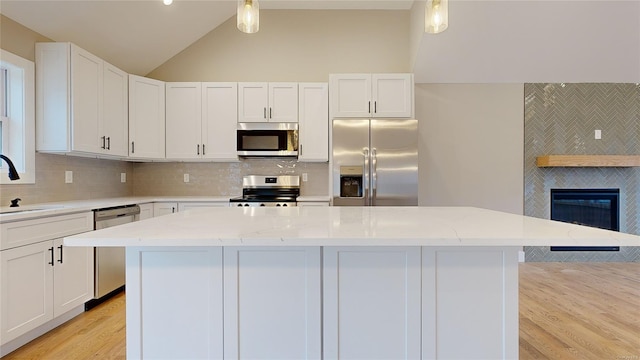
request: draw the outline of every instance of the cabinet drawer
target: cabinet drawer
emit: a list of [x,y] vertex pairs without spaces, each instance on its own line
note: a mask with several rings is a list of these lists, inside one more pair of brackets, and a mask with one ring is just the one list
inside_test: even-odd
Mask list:
[[93,230],[93,212],[84,212],[73,214],[48,217],[0,224],[0,250],[4,250],[34,243],[46,240],[49,240]]

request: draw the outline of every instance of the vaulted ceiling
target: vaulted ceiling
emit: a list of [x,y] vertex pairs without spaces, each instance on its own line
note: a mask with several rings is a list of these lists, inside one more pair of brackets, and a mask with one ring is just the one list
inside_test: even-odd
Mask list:
[[[425,0],[261,0],[261,9],[324,9],[406,10],[411,12],[411,59],[416,82],[455,83],[530,82],[640,82],[640,0],[449,0],[449,28],[441,34],[433,35],[423,33]],[[174,5],[166,6],[159,0],[0,0],[0,13],[55,41],[71,41],[130,73],[145,75],[235,15],[236,0],[174,0]]]
[[[163,63],[236,14],[236,0],[175,0],[172,5],[166,6],[159,0],[73,0],[69,1],[49,0],[0,0],[0,12],[6,16],[39,33],[56,41],[70,41],[133,74],[144,75]],[[272,1],[264,0],[260,2],[262,9],[380,9],[409,10],[414,0],[369,1],[357,0],[306,0]]]

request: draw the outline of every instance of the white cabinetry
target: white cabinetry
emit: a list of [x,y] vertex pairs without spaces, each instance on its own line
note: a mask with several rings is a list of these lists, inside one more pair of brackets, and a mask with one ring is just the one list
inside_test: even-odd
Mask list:
[[421,354],[421,247],[325,247],[323,254],[323,342],[325,358],[336,359],[419,359]]
[[127,109],[127,74],[121,70],[71,43],[52,43],[36,43],[36,95],[37,150],[44,152],[79,154],[94,154],[107,157],[126,157],[127,129],[128,116]]
[[331,109],[332,118],[349,117],[366,118],[370,117],[391,118],[413,118],[414,108],[413,74],[398,73],[400,74],[330,74]]
[[238,96],[237,83],[227,82],[204,82],[202,86],[202,137],[203,149],[202,158],[220,161],[238,161],[237,154],[236,134],[238,114]]
[[197,82],[182,82],[178,83],[166,83],[166,159],[179,159],[200,158],[203,146],[201,139],[201,83]]
[[328,161],[328,139],[329,135],[328,100],[328,88],[327,83],[300,83],[298,88],[299,90],[299,150],[298,161],[323,162]]
[[321,359],[321,300],[320,247],[224,247],[224,353],[226,359]]
[[298,122],[298,83],[275,82],[277,83],[238,83],[238,122]]
[[133,75],[129,75],[129,156],[133,158],[148,159],[165,159],[165,83],[161,81],[156,80]]
[[[127,323],[127,359],[223,359],[223,322],[222,247],[160,248],[135,248],[127,247],[127,299],[126,303]],[[144,294],[140,293],[139,289],[144,289]]]
[[297,204],[298,207],[311,206],[330,206],[329,201],[323,202],[325,201],[298,201]]
[[229,205],[228,201],[222,202],[180,202],[178,205],[178,211],[183,211],[196,208],[201,208],[224,207],[228,207]]
[[140,213],[136,215],[135,216],[135,221],[145,220],[146,219],[153,218],[154,216],[154,204],[152,203],[145,203],[143,204],[139,204],[140,209]]
[[46,330],[38,330],[39,326],[46,327],[47,323],[75,309],[83,310],[82,304],[93,297],[93,247],[65,247],[62,243],[62,237],[93,229],[93,213],[81,213],[6,223],[2,224],[2,245],[0,255],[0,346],[12,342],[9,349],[1,348],[0,354],[4,354],[33,339]]
[[170,214],[174,213],[178,211],[178,203],[176,202],[157,202],[153,204],[153,211],[154,217]]
[[209,83],[190,82],[186,83],[166,83],[166,158],[187,160],[194,159],[205,159],[227,161],[237,161],[236,148],[237,108],[237,83]]

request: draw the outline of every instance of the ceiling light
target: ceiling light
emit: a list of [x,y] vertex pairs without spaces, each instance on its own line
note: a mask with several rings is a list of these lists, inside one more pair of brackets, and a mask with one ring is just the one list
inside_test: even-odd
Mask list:
[[173,0],[163,0],[163,3],[166,5],[170,5],[172,4]]
[[237,17],[237,26],[239,30],[245,33],[254,33],[258,32],[259,28],[259,5],[258,0],[238,0]]
[[447,29],[448,25],[448,0],[427,0],[425,11],[425,32],[433,34],[437,34]]

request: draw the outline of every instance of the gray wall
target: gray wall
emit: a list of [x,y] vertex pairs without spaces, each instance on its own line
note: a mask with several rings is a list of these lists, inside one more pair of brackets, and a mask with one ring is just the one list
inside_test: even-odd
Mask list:
[[[586,154],[635,155],[640,154],[640,86],[636,84],[609,84],[538,83],[525,85],[525,215],[542,218],[550,218],[550,188],[620,188],[620,231],[640,235],[640,168],[538,168],[535,164],[537,156],[553,154],[579,155]],[[527,261],[640,261],[640,248],[632,247],[621,248],[621,252],[550,252],[548,247],[526,247],[525,252]],[[596,140],[593,133],[597,129],[602,130],[602,140]]]
[[523,214],[523,84],[416,84],[416,116],[420,121],[419,159],[420,163],[419,204],[423,206],[473,206],[519,214]]

